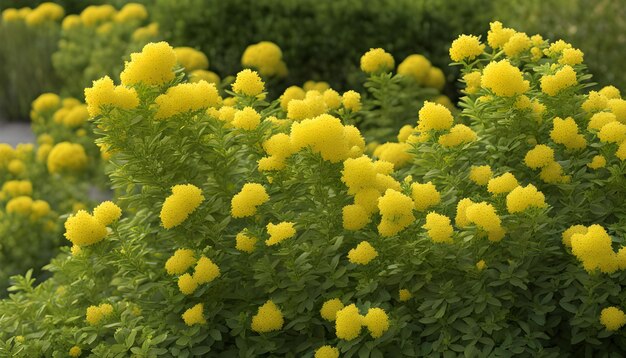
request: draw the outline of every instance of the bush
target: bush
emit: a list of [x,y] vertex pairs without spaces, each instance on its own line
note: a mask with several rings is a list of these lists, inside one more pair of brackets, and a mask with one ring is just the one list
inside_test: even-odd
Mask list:
[[[367,147],[358,129],[346,124],[380,104],[374,102],[404,89],[397,86],[381,86],[377,96],[360,100],[352,94],[327,102],[317,90],[304,95],[319,105],[300,118],[278,101],[266,102],[263,81],[249,69],[238,74],[227,99],[221,99],[215,86],[206,82],[187,83],[183,71],[175,70],[176,56],[167,43],[149,44],[125,66],[119,86],[104,77],[87,90],[87,105],[103,144],[112,155],[108,173],[119,197],[92,212],[80,212],[66,219],[66,236],[76,246],[71,256],[67,249],[46,267],[55,275],[35,288],[31,276],[15,277],[11,299],[0,301],[0,352],[25,355],[101,355],[247,356],[337,356],[414,356],[463,354],[469,356],[507,355],[558,356],[579,354],[597,355],[626,349],[620,329],[626,322],[619,283],[626,267],[623,239],[626,215],[621,206],[626,193],[623,183],[626,155],[625,102],[615,87],[586,93],[590,77],[578,51],[567,43],[526,36],[492,22],[486,47],[476,37],[462,36],[452,44],[451,56],[463,74],[462,113],[456,117],[442,105],[426,101],[419,112],[416,127],[374,150],[375,158],[363,154]],[[384,71],[369,74],[370,84],[394,78]]]

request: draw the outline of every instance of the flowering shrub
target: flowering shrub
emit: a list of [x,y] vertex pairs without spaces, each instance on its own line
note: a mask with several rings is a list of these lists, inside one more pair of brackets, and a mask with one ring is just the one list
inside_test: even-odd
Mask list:
[[[315,83],[289,89],[278,100],[268,101],[264,79],[253,69],[242,70],[225,92],[203,79],[191,84],[177,65],[175,49],[165,42],[148,44],[125,64],[119,81],[104,77],[85,90],[87,109],[111,160],[107,171],[117,197],[89,211],[83,209],[65,219],[65,237],[74,243],[46,267],[55,274],[35,288],[30,276],[15,276],[11,300],[0,301],[0,352],[52,355],[235,356],[402,356],[453,355],[482,356],[539,355],[556,356],[624,350],[626,343],[620,330],[626,321],[619,282],[626,257],[619,238],[624,234],[624,218],[625,102],[614,87],[585,93],[589,84],[582,53],[563,41],[549,42],[538,35],[529,36],[494,21],[483,45],[478,37],[462,36],[451,45],[450,55],[463,74],[464,92],[459,112],[428,100],[418,110],[403,102],[383,103],[354,91],[339,93]],[[438,83],[439,71],[424,70],[425,57],[409,57],[391,74],[395,60],[380,48],[366,53],[360,62],[371,83],[393,83],[398,93],[411,92],[412,83]],[[413,112],[414,125],[400,128],[397,141],[373,145],[353,123],[384,117],[385,111]],[[61,166],[71,173],[75,164]],[[19,201],[10,210],[20,212]]]

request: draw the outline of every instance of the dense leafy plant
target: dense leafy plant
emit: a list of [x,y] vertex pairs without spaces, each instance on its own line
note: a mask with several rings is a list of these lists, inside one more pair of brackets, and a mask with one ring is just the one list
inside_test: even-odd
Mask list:
[[[550,43],[537,35],[531,37],[493,22],[484,45],[478,37],[463,35],[453,42],[449,54],[463,74],[464,94],[457,117],[442,104],[426,101],[416,115],[417,125],[401,128],[397,141],[369,147],[353,121],[385,117],[385,99],[412,89],[405,78],[390,73],[392,57],[380,48],[363,56],[361,66],[368,75],[372,95],[311,89],[300,96],[269,101],[260,75],[249,69],[239,72],[225,95],[207,81],[188,82],[174,50],[165,42],[148,44],[123,67],[119,86],[106,76],[85,90],[87,109],[92,117],[99,143],[111,154],[108,174],[118,197],[89,211],[80,211],[65,220],[65,237],[74,244],[46,267],[54,276],[34,288],[30,275],[15,277],[10,299],[0,301],[0,352],[19,356],[142,355],[251,357],[261,355],[335,357],[340,356],[510,355],[557,356],[577,354],[603,355],[624,349],[625,341],[619,329],[626,323],[619,283],[626,265],[626,249],[614,250],[623,243],[624,214],[626,135],[626,102],[615,87],[584,93],[590,83],[581,51],[562,41]],[[401,113],[405,102],[397,101],[387,109]],[[372,148],[374,157],[363,154]]]

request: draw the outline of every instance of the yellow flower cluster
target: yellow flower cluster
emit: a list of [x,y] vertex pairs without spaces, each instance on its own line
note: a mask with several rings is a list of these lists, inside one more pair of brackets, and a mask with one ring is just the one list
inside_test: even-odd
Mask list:
[[327,345],[326,345],[317,349],[315,353],[314,358],[339,358],[340,353],[338,349],[334,347]]
[[136,108],[139,104],[139,99],[137,93],[134,88],[129,88],[123,85],[115,86],[112,80],[107,75],[99,80],[93,81],[92,87],[88,88],[85,88],[85,100],[89,114],[92,116],[96,116],[102,113],[102,106],[110,106],[125,109],[131,109]]
[[564,245],[571,248],[572,244],[571,243],[571,239],[574,234],[581,234],[585,235],[587,232],[587,227],[583,225],[573,225],[563,232],[562,237],[562,241]]
[[482,87],[489,89],[496,95],[502,97],[510,97],[523,94],[529,90],[529,81],[525,80],[521,71],[517,67],[512,65],[508,60],[502,60],[497,62],[490,62],[483,70],[481,81]]
[[466,85],[465,90],[464,88],[465,93],[469,94],[473,94],[479,91],[481,87],[481,84],[482,76],[480,71],[474,71],[463,75],[463,77],[462,78]]
[[113,313],[113,308],[111,304],[104,303],[97,306],[89,306],[86,311],[86,320],[89,324],[93,326],[97,325]]
[[99,6],[92,5],[87,7],[81,12],[80,17],[82,23],[86,26],[94,26],[112,19],[116,15],[117,11],[113,6],[107,4]]
[[490,179],[487,186],[488,192],[489,192],[495,195],[506,193],[510,192],[517,187],[518,187],[519,183],[513,174],[509,173],[505,173],[497,177]]
[[440,194],[437,190],[435,186],[432,182],[429,182],[424,184],[419,183],[415,183],[411,184],[411,196],[413,200],[417,211],[424,211],[440,202]]
[[32,183],[27,180],[11,180],[4,182],[4,183],[0,192],[3,199],[7,197],[15,197],[24,195],[28,196],[32,195]]
[[591,162],[587,164],[588,167],[595,170],[595,169],[599,169],[605,167],[607,162],[605,157],[602,155],[597,155],[593,157]]
[[289,238],[293,237],[297,233],[294,227],[294,223],[290,222],[281,222],[277,224],[268,223],[266,227],[269,238],[265,242],[267,246],[272,246],[277,244]]
[[585,148],[587,144],[585,137],[578,132],[578,126],[572,117],[568,117],[563,119],[556,117],[553,122],[553,128],[550,134],[551,139],[556,143],[565,145],[564,146],[568,149],[572,150]]
[[281,170],[285,168],[285,161],[293,152],[289,135],[282,133],[277,133],[263,142],[263,148],[269,156],[259,159],[259,170],[263,171],[268,170]]
[[131,53],[131,62],[126,62],[125,68],[120,75],[121,82],[125,85],[132,85],[140,83],[152,86],[159,86],[171,81],[175,78],[174,67],[176,64],[176,54],[171,46],[165,42],[160,42],[146,44],[140,53]]
[[143,42],[156,37],[159,33],[159,27],[158,23],[152,23],[146,26],[137,28],[133,33],[132,36],[133,41]]
[[389,142],[378,146],[375,150],[373,154],[381,160],[389,163],[393,164],[393,168],[399,169],[409,164],[413,157],[408,151],[413,147],[408,143],[401,143]]
[[335,326],[336,336],[341,339],[346,340],[353,340],[359,336],[363,325],[363,316],[361,316],[358,309],[355,304],[351,304],[336,312]]
[[601,142],[612,143],[622,143],[626,138],[626,125],[616,121],[605,124],[597,134],[597,135]]
[[242,56],[241,62],[244,67],[249,67],[257,69],[261,75],[269,77],[278,76],[283,77],[287,75],[287,67],[282,58],[282,52],[279,46],[272,42],[266,41],[262,41],[258,43],[248,46]]
[[600,323],[609,331],[614,331],[618,330],[626,324],[626,314],[622,310],[617,307],[612,306],[605,308],[601,311],[600,319]]
[[505,236],[505,231],[501,224],[501,220],[493,206],[484,202],[478,203],[474,203],[468,198],[460,200],[457,206],[456,225],[460,227],[465,227],[470,224],[474,224],[479,228],[487,232],[489,240],[496,242],[501,240]]
[[337,298],[325,301],[320,310],[320,313],[323,318],[328,321],[335,321],[338,312],[344,308],[344,306],[341,300]]
[[252,317],[252,322],[251,327],[253,331],[260,333],[265,333],[282,329],[284,322],[283,314],[280,309],[276,306],[272,300],[268,300],[265,304],[259,307],[257,314]]
[[182,83],[169,88],[166,93],[158,96],[155,100],[157,110],[154,119],[162,119],[192,111],[196,111],[210,107],[217,106],[220,100],[219,94],[214,84],[203,81],[193,83]]
[[450,129],[449,133],[440,136],[438,140],[439,144],[445,147],[454,147],[463,144],[472,142],[477,140],[477,136],[475,132],[469,127],[462,124],[457,124]]
[[544,194],[537,190],[537,188],[529,183],[526,187],[518,186],[509,193],[506,198],[507,211],[512,214],[524,211],[531,207],[542,208],[546,206]]
[[553,75],[545,75],[541,78],[540,82],[541,90],[550,96],[554,96],[561,92],[565,89],[573,86],[577,84],[576,72],[570,65],[565,65]]
[[346,109],[352,112],[356,112],[360,110],[361,108],[361,97],[359,93],[355,91],[351,90],[344,92],[342,96],[342,103],[345,109]]
[[39,96],[32,102],[31,106],[34,111],[38,113],[43,113],[52,111],[57,109],[61,105],[61,101],[60,97],[56,94],[52,93],[44,93]]
[[189,74],[189,81],[192,83],[203,81],[217,85],[221,82],[220,78],[215,72],[199,69],[197,70],[191,71]]
[[187,271],[190,267],[196,263],[193,251],[189,249],[179,249],[165,262],[165,268],[168,274],[173,275],[180,275]]
[[303,95],[302,100],[297,98],[301,96],[293,88],[289,93],[285,92],[289,97],[284,96],[282,100],[284,102],[288,100],[287,107],[287,118],[296,121],[300,121],[304,119],[311,118],[321,115],[327,112],[330,107],[326,103],[324,95],[317,91],[312,90]]
[[354,248],[349,251],[348,256],[349,261],[354,264],[366,265],[379,255],[373,246],[366,241],[362,241]]
[[516,32],[513,28],[504,28],[502,23],[498,21],[490,22],[490,29],[488,33],[487,41],[490,47],[494,49],[499,49],[503,47],[510,39]]
[[202,52],[190,47],[177,47],[173,49],[176,56],[177,62],[179,64],[186,70],[184,71],[191,72],[197,70],[204,70],[208,69],[209,65],[209,61],[206,55]]
[[479,185],[483,186],[488,184],[493,174],[490,165],[483,165],[481,166],[472,166],[469,176],[470,180]]
[[480,43],[480,41],[478,37],[470,35],[460,35],[457,39],[452,42],[451,47],[449,51],[450,58],[455,62],[470,61],[481,55],[484,51],[485,45]]
[[34,9],[27,14],[24,19],[27,25],[32,26],[36,26],[48,22],[58,21],[58,20],[62,19],[65,14],[65,11],[62,6],[59,5],[52,2],[44,2]]
[[564,176],[563,174],[561,165],[555,161],[554,154],[554,150],[546,145],[541,144],[536,146],[527,153],[524,160],[525,165],[532,169],[540,169],[541,167],[540,178],[547,183],[563,183],[569,181],[569,176]]
[[400,289],[399,292],[399,301],[404,302],[405,302],[412,298],[412,296],[411,292],[407,289]]
[[248,253],[252,253],[255,249],[255,246],[258,240],[256,237],[253,237],[244,232],[241,232],[236,235],[236,246],[235,248],[240,251]]
[[203,303],[199,303],[192,307],[186,310],[182,315],[184,321],[187,326],[192,326],[198,324],[205,324],[206,322],[203,313]]
[[79,357],[82,353],[82,351],[80,347],[78,346],[74,346],[72,347],[71,347],[68,353],[70,357]]
[[118,23],[124,23],[134,21],[138,21],[145,20],[148,16],[148,12],[143,4],[135,3],[127,3],[116,13],[114,17],[114,21]]
[[363,318],[363,323],[369,331],[372,338],[380,338],[389,328],[389,321],[388,317],[386,313],[383,309],[379,308],[370,308],[367,313]]
[[241,218],[256,215],[257,207],[265,203],[270,199],[264,187],[260,184],[254,183],[246,183],[242,188],[240,192],[234,196],[231,201],[231,215],[235,218]]
[[47,160],[47,168],[50,173],[77,172],[85,168],[87,164],[88,160],[86,153],[82,145],[77,143],[61,142],[54,146],[48,155]]
[[246,130],[253,130],[258,127],[261,121],[261,115],[255,110],[251,107],[246,106],[244,109],[236,111],[233,117],[232,124],[235,128]]
[[89,214],[84,210],[80,210],[75,214],[70,216],[65,223],[66,232],[65,237],[75,245],[80,246],[86,246],[94,244],[104,239],[108,233],[106,226],[111,224],[120,218],[121,214],[121,209],[112,202],[108,201],[103,203],[94,209],[94,215]]
[[504,53],[509,57],[514,57],[519,56],[523,52],[530,49],[532,45],[531,39],[528,36],[528,35],[522,32],[518,32],[513,34],[504,45],[503,48]]
[[370,221],[370,215],[364,207],[360,205],[352,204],[354,205],[347,205],[343,207],[342,212],[343,225],[344,229],[353,231],[357,231],[361,229],[367,225]]
[[426,101],[423,107],[419,110],[418,128],[419,131],[439,130],[447,130],[451,128],[453,123],[453,117],[450,111],[445,106],[431,102]]
[[584,55],[582,51],[578,49],[571,48],[567,48],[562,51],[560,59],[558,61],[560,64],[574,66],[582,63]]
[[204,199],[201,189],[191,184],[186,184],[184,185],[175,185],[172,189],[172,193],[164,202],[160,214],[161,221],[165,229],[169,229],[179,225],[186,220],[191,213],[197,209]]
[[413,214],[413,209],[415,205],[411,198],[393,189],[387,189],[385,193],[378,201],[378,206],[381,216],[381,221],[378,226],[378,230],[381,235],[385,237],[393,236],[407,227],[414,222],[415,218]]
[[[569,233],[572,250],[572,252],[583,264],[584,269],[590,273],[592,273],[597,269],[604,273],[613,273],[619,269],[626,269],[626,249],[622,248],[616,254],[612,247],[612,239],[601,225],[592,225],[587,228],[586,232],[580,228],[571,228]],[[565,240],[565,232],[564,234],[564,242]]]
[[606,124],[617,121],[617,117],[613,113],[609,112],[599,112],[594,114],[593,114],[589,120],[587,128],[590,131],[594,130],[598,131],[602,129]]
[[422,55],[416,54],[412,54],[407,57],[398,65],[397,72],[400,75],[414,79],[418,84],[425,84],[428,78],[432,67],[431,62],[427,58]]
[[450,220],[447,216],[435,213],[436,212],[429,212],[426,217],[426,223],[422,226],[428,231],[428,235],[434,243],[453,243],[452,237],[453,231]]
[[362,56],[360,60],[360,66],[362,71],[369,74],[377,73],[382,72],[387,72],[394,68],[395,62],[391,54],[387,53],[384,49],[380,48],[372,48]]
[[259,76],[257,72],[248,69],[244,69],[237,74],[235,81],[232,85],[232,90],[236,93],[242,95],[251,96],[255,96],[259,95],[264,91],[265,85],[261,78]]
[[360,156],[365,148],[365,142],[359,131],[356,127],[348,125],[344,127],[339,119],[327,114],[324,114],[317,117],[294,123],[291,128],[290,138],[291,146],[294,151],[299,151],[308,147],[314,152],[320,154],[323,159],[334,163],[345,160],[348,158]]

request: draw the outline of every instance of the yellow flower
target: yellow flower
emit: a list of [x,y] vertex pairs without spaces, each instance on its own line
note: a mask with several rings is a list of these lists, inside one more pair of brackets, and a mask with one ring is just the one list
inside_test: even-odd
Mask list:
[[182,315],[184,321],[187,326],[192,326],[198,324],[205,324],[206,322],[203,313],[203,304],[200,303],[186,310]]
[[568,176],[563,176],[563,169],[559,163],[555,161],[548,163],[545,167],[541,168],[540,177],[544,182],[549,183],[562,183],[570,181]]
[[337,348],[327,345],[326,345],[317,349],[315,353],[314,358],[339,358],[339,351]]
[[353,231],[357,231],[363,228],[370,222],[370,218],[366,209],[359,205],[345,205],[342,210],[343,225],[344,229]]
[[609,99],[608,102],[608,107],[615,116],[618,121],[622,123],[626,123],[626,100],[624,100],[619,98],[615,98],[613,99]]
[[267,233],[271,236],[265,242],[267,246],[272,246],[292,237],[297,233],[294,227],[294,223],[290,222],[281,222],[277,224],[268,223],[266,227]]
[[457,210],[456,214],[455,221],[456,226],[462,228],[467,226],[471,223],[470,222],[466,215],[466,209],[470,206],[474,204],[475,204],[472,200],[468,198],[463,198],[465,199],[460,200],[457,205]]
[[605,167],[607,162],[605,157],[601,155],[597,155],[593,157],[591,162],[587,164],[588,167],[592,169],[599,169]]
[[601,324],[605,326],[608,331],[615,331],[620,329],[626,322],[626,315],[621,309],[612,306],[612,307],[605,308],[601,311],[600,320]]
[[610,100],[611,99],[621,99],[621,94],[619,89],[614,86],[610,85],[602,88],[598,93],[603,96]]
[[6,194],[11,197],[22,196],[20,195],[30,196],[32,193],[32,183],[27,180],[11,180],[5,182],[2,186],[2,193]]
[[518,186],[509,193],[506,198],[507,211],[512,214],[524,211],[531,207],[542,208],[546,206],[544,194],[537,190],[535,186],[529,183],[526,187]]
[[562,50],[561,56],[558,62],[561,64],[566,65],[574,66],[582,63],[584,55],[582,51],[578,49],[571,48],[567,48]]
[[262,41],[258,43],[248,46],[245,50],[242,56],[241,62],[244,67],[249,67],[257,69],[262,76],[272,77],[273,76],[283,76],[287,74],[287,68],[282,59],[282,52],[279,46],[272,42],[266,41]]
[[241,232],[236,235],[236,246],[235,248],[240,251],[248,253],[252,253],[255,249],[256,241],[257,243],[258,239],[254,237],[250,236],[244,232]]
[[110,201],[103,202],[95,208],[94,207],[93,214],[94,218],[99,221],[104,225],[107,226],[118,220],[121,216],[122,212],[121,208],[112,202]]
[[14,159],[9,162],[8,169],[11,174],[15,175],[19,175],[23,173],[26,169],[24,162],[18,159]]
[[37,112],[41,113],[43,112],[47,112],[55,110],[59,107],[61,103],[60,98],[57,94],[51,93],[44,93],[36,98],[32,103],[32,109]]
[[536,146],[527,153],[525,157],[524,162],[529,168],[533,169],[537,169],[542,168],[547,166],[555,161],[554,156],[554,150],[546,145],[541,144]]
[[525,33],[519,32],[511,36],[505,44],[504,43],[503,49],[504,53],[509,57],[514,57],[527,50],[531,47],[531,40]]
[[349,341],[354,339],[359,336],[362,329],[363,322],[363,318],[360,314],[358,308],[353,304],[351,304],[338,311],[336,314],[335,326],[336,332],[336,336],[340,339],[348,340]]
[[476,267],[479,271],[483,271],[486,267],[487,268],[486,262],[483,260],[481,260],[476,263]]
[[354,264],[366,265],[379,255],[378,254],[374,247],[372,247],[367,241],[363,241],[354,248],[349,251],[348,256],[349,261]]
[[361,108],[361,97],[359,93],[352,90],[343,93],[342,98],[342,103],[345,108],[350,111],[355,112],[359,111]]
[[562,237],[562,241],[564,245],[568,247],[572,247],[571,240],[573,235],[576,234],[580,234],[585,235],[589,229],[585,226],[581,225],[573,225],[563,232]]
[[108,233],[105,225],[94,217],[83,210],[79,210],[76,214],[72,215],[66,220],[65,225],[66,232],[65,237],[74,244],[80,246],[86,246],[94,244],[104,239]]
[[612,240],[603,227],[599,225],[590,225],[585,233],[575,233],[571,235],[571,240],[572,252],[583,264],[584,269],[591,274],[598,269],[604,273],[613,273],[619,269],[619,263],[617,255],[613,250],[612,245]]
[[244,109],[239,111],[235,112],[232,122],[234,127],[246,130],[253,130],[258,127],[261,121],[261,115],[257,112],[251,107],[245,107]]
[[362,71],[369,74],[381,72],[386,72],[394,68],[395,63],[393,58],[391,54],[387,53],[384,49],[380,48],[372,48],[361,57],[360,62],[360,66]]
[[433,88],[439,91],[443,90],[446,82],[446,79],[445,75],[441,69],[436,67],[431,67],[427,76],[423,84],[427,87]]
[[232,198],[231,203],[231,214],[234,218],[238,218],[256,215],[257,207],[265,203],[270,199],[265,189],[261,184],[253,183],[247,183],[242,187],[241,191]]
[[57,4],[49,2],[42,3],[36,8],[28,13],[25,18],[26,23],[30,26],[38,25],[42,23],[52,21],[56,21],[62,19],[65,14],[63,7]]
[[583,135],[578,133],[578,127],[573,118],[569,117],[563,119],[556,117],[553,123],[553,129],[550,133],[551,139],[556,143],[565,145],[567,149],[581,149],[585,147],[587,143]]
[[590,118],[587,129],[591,131],[592,130],[599,130],[607,124],[613,122],[617,121],[616,117],[613,113],[607,112],[597,112]]
[[504,193],[508,193],[514,189],[519,185],[517,180],[513,174],[509,173],[505,173],[500,176],[490,179],[488,183],[487,188],[489,192],[495,195]]
[[397,72],[400,75],[407,77],[412,78],[419,84],[423,84],[426,80],[430,72],[432,66],[430,61],[425,57],[421,55],[417,54],[412,54],[407,57],[398,65]]
[[587,96],[587,99],[582,103],[581,107],[585,112],[589,113],[601,111],[607,108],[608,104],[608,98],[603,94],[596,91],[590,91]]
[[132,37],[133,41],[144,42],[159,35],[159,27],[158,23],[152,23],[146,26],[138,28],[133,32]]
[[113,81],[107,76],[93,82],[92,88],[85,88],[85,99],[88,111],[91,116],[96,116],[102,113],[102,106],[111,106],[124,109],[129,109],[136,108],[139,104],[139,99],[135,90],[135,89],[122,86],[114,86]]
[[482,77],[481,72],[477,71],[473,71],[464,75],[463,76],[462,78],[466,85],[465,92],[469,94],[473,94],[479,91],[481,87],[481,81]]
[[415,220],[413,213],[413,209],[415,205],[411,198],[393,189],[387,189],[384,195],[378,201],[378,205],[381,215],[381,221],[378,226],[378,230],[381,235],[385,237],[393,236],[407,227]]
[[472,166],[469,177],[471,181],[479,185],[483,186],[487,185],[493,174],[490,165],[484,165],[482,166]]
[[450,129],[450,132],[439,137],[438,142],[441,145],[445,147],[452,147],[471,142],[476,141],[477,137],[476,133],[470,128],[462,124],[457,124]]
[[374,155],[383,161],[387,162],[392,163],[395,169],[399,169],[409,164],[413,157],[408,151],[413,148],[409,143],[399,143],[389,142],[384,144],[377,147],[374,152]]
[[76,346],[71,347],[68,353],[70,357],[79,357],[82,353],[82,351],[80,347],[75,345]]
[[89,306],[86,311],[86,319],[89,324],[93,326],[97,325],[104,319],[111,315],[113,311],[113,307],[109,304],[104,303],[97,306]]
[[92,5],[87,7],[81,12],[80,17],[84,25],[89,26],[94,26],[102,22],[109,20],[113,18],[117,12],[113,6],[107,4],[99,6]]
[[291,86],[286,89],[283,94],[280,98],[280,103],[281,107],[284,111],[288,111],[288,104],[293,100],[303,100],[305,97],[305,91],[301,88],[297,86]]
[[165,262],[165,269],[169,275],[180,275],[184,273],[193,265],[196,263],[193,251],[189,249],[179,249]]
[[416,183],[411,184],[411,195],[413,200],[415,204],[415,209],[418,211],[424,211],[430,207],[434,206],[440,202],[440,195],[432,181],[424,184]]
[[563,90],[569,87],[576,85],[577,83],[576,73],[572,67],[566,64],[563,68],[558,71],[553,75],[545,75],[541,78],[540,82],[541,90],[550,96],[555,96]]
[[133,21],[140,21],[145,19],[148,17],[148,13],[144,5],[137,3],[128,3],[123,6],[120,10],[114,17],[114,21],[119,23],[123,23]]
[[191,184],[186,184],[184,185],[175,185],[172,189],[172,195],[166,198],[160,213],[160,217],[164,228],[169,229],[179,225],[186,220],[191,213],[197,209],[197,208],[204,200],[201,189]]
[[121,82],[125,85],[132,85],[140,83],[153,86],[159,86],[171,81],[175,78],[175,74],[173,70],[176,63],[176,55],[172,47],[167,42],[159,42],[146,44],[140,53],[131,53],[131,62],[126,62],[125,68],[120,75]]
[[6,205],[5,209],[8,214],[14,214],[12,213],[20,214],[25,216],[30,215],[33,203],[32,197],[24,196],[18,196],[18,197],[11,199]]
[[185,113],[192,111],[196,111],[217,106],[220,100],[218,92],[214,84],[204,81],[200,81],[195,83],[182,83],[169,88],[166,93],[158,96],[155,100],[157,111],[155,115],[155,119],[162,119]]
[[344,308],[344,306],[340,299],[336,298],[329,300],[325,301],[321,308],[320,313],[323,318],[328,321],[335,321],[337,312]]
[[388,317],[386,313],[383,309],[379,308],[370,308],[367,313],[363,318],[363,323],[367,328],[373,338],[380,338],[389,328],[389,322]]
[[453,229],[451,225],[450,220],[447,216],[438,214],[434,212],[432,212],[426,215],[426,222],[423,226],[428,232],[428,234],[432,241],[436,243],[452,243],[452,239]]
[[490,23],[490,29],[488,32],[488,43],[492,48],[497,49],[502,48],[516,32],[514,29],[508,28],[503,28],[502,22],[496,21]]
[[189,81],[192,83],[196,83],[202,81],[217,85],[221,82],[220,77],[214,72],[200,69],[198,70],[194,70],[189,73]]
[[603,126],[598,134],[598,138],[603,142],[612,143],[622,143],[626,138],[626,125],[616,121],[608,123]]
[[480,43],[479,37],[468,35],[461,35],[453,41],[451,47],[449,51],[450,58],[455,62],[461,62],[466,60],[470,61],[483,53],[485,45]]
[[210,259],[204,256],[202,256],[197,262],[193,276],[193,280],[199,284],[203,284],[211,282],[216,278],[220,276],[220,270],[218,266]]
[[[353,126],[343,126],[339,119],[327,114],[324,114],[317,117],[293,123],[290,135],[291,147],[294,153],[306,147],[311,148],[314,153],[319,153],[323,159],[334,163],[345,160],[350,157],[356,157],[361,155],[365,145],[364,140],[357,128]],[[356,147],[356,152],[351,151]]]
[[186,295],[189,295],[194,293],[198,286],[198,282],[189,274],[185,273],[178,278],[178,285],[180,292]]
[[284,323],[284,319],[281,310],[275,305],[273,301],[269,300],[259,308],[257,314],[252,317],[252,322],[251,327],[253,331],[260,333],[265,333],[282,329]]
[[529,82],[523,78],[522,72],[516,67],[510,64],[509,60],[504,60],[496,62],[491,62],[484,68],[481,80],[482,87],[489,89],[496,95],[502,97],[511,97],[517,95],[523,94],[529,90]]
[[244,69],[237,74],[235,82],[232,85],[232,90],[236,93],[241,95],[252,96],[256,96],[260,94],[264,91],[264,83],[259,76],[257,72],[248,69]]
[[503,228],[501,226],[501,221],[493,205],[483,202],[479,203],[474,203],[465,207],[465,217],[468,223],[472,223],[489,234],[488,239],[491,241],[499,241],[503,238],[505,233]]
[[202,52],[197,50],[190,47],[177,47],[173,49],[176,56],[177,62],[189,72],[196,70],[204,70],[208,69],[209,65],[209,61],[206,55]]
[[453,123],[453,118],[451,113],[445,106],[431,102],[426,101],[423,106],[419,111],[418,128],[420,131],[439,130],[446,130],[451,128]]
[[400,289],[399,292],[399,301],[404,302],[405,302],[412,298],[412,296],[411,292],[407,289]]

